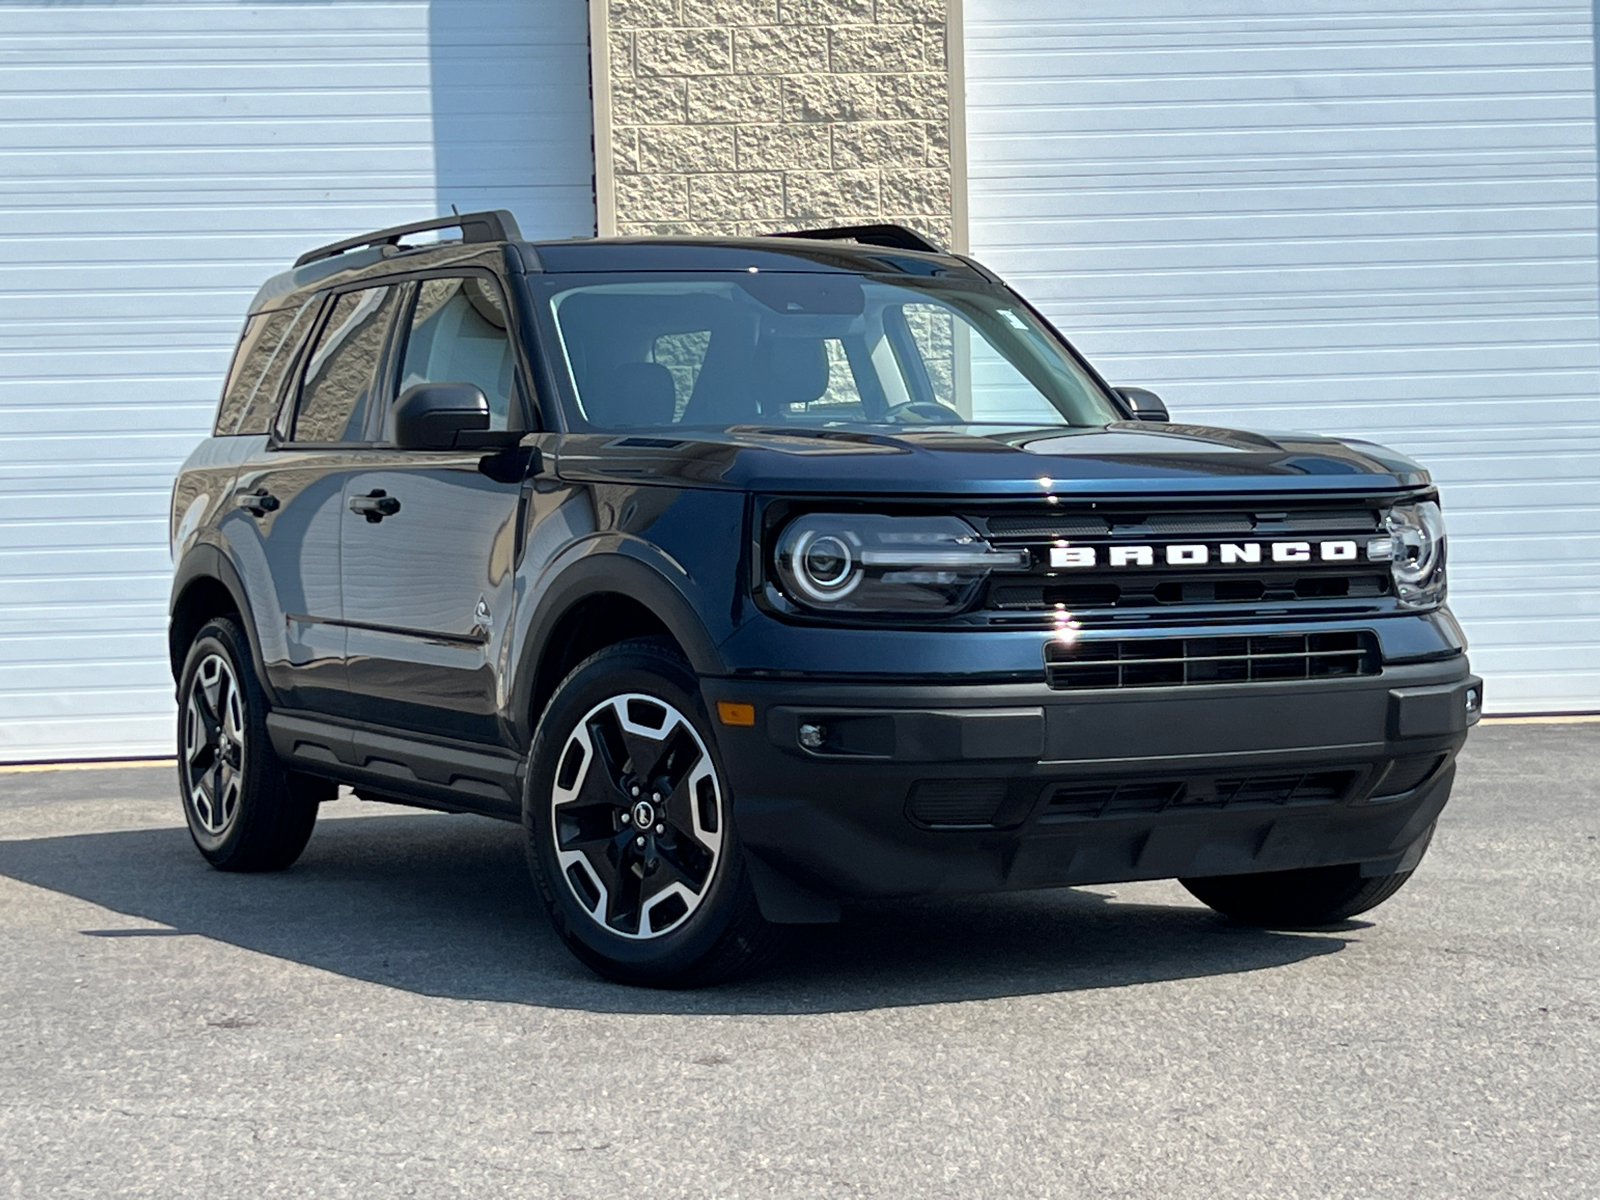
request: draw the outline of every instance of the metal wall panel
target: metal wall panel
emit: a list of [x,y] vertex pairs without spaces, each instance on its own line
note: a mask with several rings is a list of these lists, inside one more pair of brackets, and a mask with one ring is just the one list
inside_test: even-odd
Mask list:
[[591,234],[594,223],[586,7],[583,0],[477,0],[473,3],[331,3],[8,3],[0,7],[0,761],[171,753],[174,704],[163,639],[169,578],[166,514],[173,471],[208,428],[244,308],[257,286],[307,248],[354,232],[449,211],[507,206],[531,237]]
[[1038,303],[1116,382],[1153,386],[1181,420],[1328,432],[1377,439],[1421,458],[1441,483],[1452,535],[1452,605],[1466,626],[1492,711],[1600,710],[1600,274],[1597,270],[1595,38],[1591,1],[1433,0],[965,0],[972,250]]

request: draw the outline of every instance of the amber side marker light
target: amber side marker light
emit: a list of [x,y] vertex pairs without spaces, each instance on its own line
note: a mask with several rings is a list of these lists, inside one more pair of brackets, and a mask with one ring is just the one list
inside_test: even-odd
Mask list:
[[723,725],[746,727],[755,726],[755,708],[753,704],[719,701],[717,705],[718,716]]

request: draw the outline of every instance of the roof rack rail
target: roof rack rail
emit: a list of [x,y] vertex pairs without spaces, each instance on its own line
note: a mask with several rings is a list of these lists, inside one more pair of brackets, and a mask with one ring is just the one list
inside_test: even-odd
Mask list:
[[514,217],[506,209],[464,214],[454,214],[392,227],[329,244],[302,254],[294,263],[295,268],[336,256],[350,250],[379,245],[396,245],[405,235],[441,229],[461,228],[463,243],[481,243],[520,240],[520,232]]
[[917,233],[900,225],[885,223],[779,232],[765,236],[820,240],[852,240],[865,245],[942,254],[942,250]]

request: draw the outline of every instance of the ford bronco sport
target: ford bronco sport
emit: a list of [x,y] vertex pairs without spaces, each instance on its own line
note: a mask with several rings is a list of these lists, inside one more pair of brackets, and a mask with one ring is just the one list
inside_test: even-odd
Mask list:
[[[339,783],[366,798],[521,821],[537,891],[573,953],[612,979],[674,987],[724,979],[761,961],[782,924],[830,921],[848,899],[1176,878],[1203,902],[1239,921],[1293,928],[1333,923],[1377,905],[1403,885],[1425,851],[1482,694],[1445,601],[1445,532],[1429,474],[1403,455],[1352,439],[1264,435],[1173,423],[1152,392],[1110,387],[1044,318],[989,271],[890,225],[739,239],[598,239],[531,243],[498,211],[387,229],[308,252],[253,299],[210,436],[184,464],[173,491],[170,653],[178,691],[179,786],[192,839],[216,868],[271,871],[294,863]],[[445,228],[460,238],[417,245],[414,235]]]

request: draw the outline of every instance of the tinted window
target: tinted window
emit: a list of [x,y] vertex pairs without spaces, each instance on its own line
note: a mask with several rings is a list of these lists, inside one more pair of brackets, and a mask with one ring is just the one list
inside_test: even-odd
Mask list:
[[494,283],[483,277],[427,279],[420,285],[409,331],[399,387],[401,393],[420,382],[477,384],[489,402],[491,430],[506,430],[516,394],[514,354],[507,334],[505,307]]
[[337,299],[307,363],[292,438],[298,442],[323,443],[362,441],[366,410],[390,320],[400,288],[382,287],[341,294]]
[[220,436],[268,433],[276,413],[282,381],[298,345],[302,341],[317,306],[309,303],[297,309],[285,309],[257,314],[249,320],[236,352],[219,409],[215,431]]

